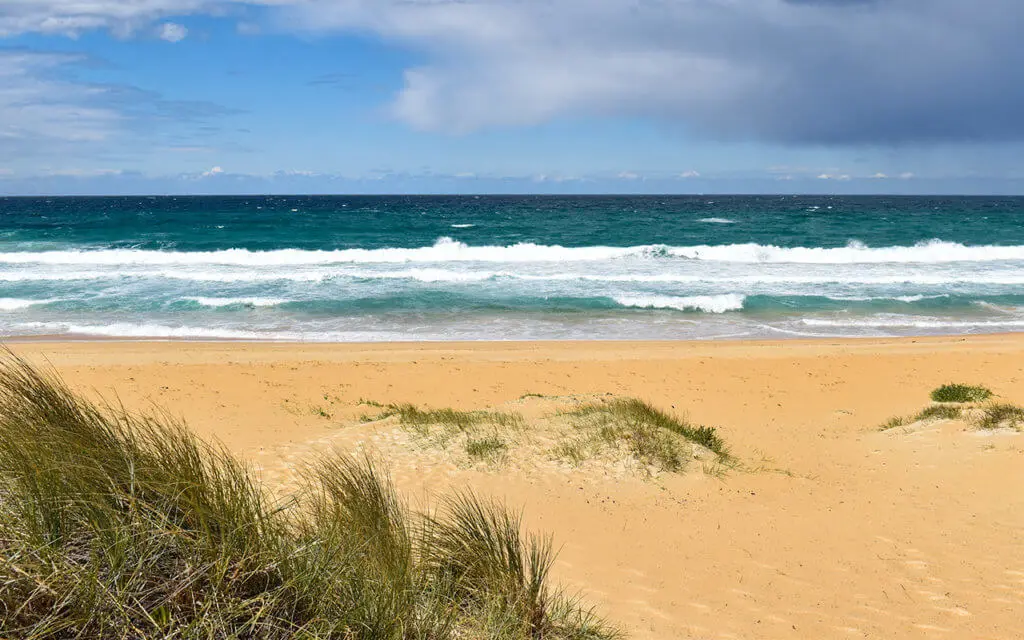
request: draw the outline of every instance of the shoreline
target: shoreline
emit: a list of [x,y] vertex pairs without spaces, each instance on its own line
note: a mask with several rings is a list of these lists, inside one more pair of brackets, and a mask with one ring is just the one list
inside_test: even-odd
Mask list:
[[927,334],[896,336],[810,336],[767,338],[726,337],[714,338],[644,339],[603,339],[599,338],[579,339],[518,339],[498,340],[490,339],[468,340],[400,340],[354,341],[278,340],[274,339],[256,340],[247,338],[129,337],[70,334],[43,334],[36,336],[0,337],[0,345],[41,344],[55,345],[96,343],[101,344],[226,344],[255,346],[264,345],[341,347],[346,346],[366,347],[396,345],[410,346],[447,345],[470,345],[493,346],[501,345],[618,344],[745,344],[754,345],[832,342],[862,343],[867,342],[967,341],[994,339],[1005,339],[1024,335],[1024,331],[1009,331],[966,334]]

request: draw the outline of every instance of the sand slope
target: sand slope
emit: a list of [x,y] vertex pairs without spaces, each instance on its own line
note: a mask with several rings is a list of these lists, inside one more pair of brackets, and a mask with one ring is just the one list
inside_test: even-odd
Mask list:
[[[926,428],[877,432],[877,426],[892,415],[912,413],[926,405],[928,390],[948,381],[984,382],[1005,400],[1024,404],[1024,335],[969,338],[755,343],[546,343],[390,345],[268,345],[177,343],[23,343],[14,348],[34,361],[50,360],[73,385],[140,409],[156,403],[182,415],[203,436],[214,436],[268,470],[268,478],[279,482],[292,464],[323,448],[370,446],[389,453],[398,485],[416,502],[455,485],[495,494],[522,508],[528,525],[551,532],[562,547],[557,578],[576,589],[637,638],[1022,638],[1024,627],[1024,435],[1010,432],[980,434],[959,423],[939,422]],[[507,405],[526,393],[634,395],[719,429],[746,468],[719,478],[699,471],[648,478],[547,465],[490,468],[459,465],[439,452],[409,447],[400,430],[354,426],[364,400],[474,409]]]

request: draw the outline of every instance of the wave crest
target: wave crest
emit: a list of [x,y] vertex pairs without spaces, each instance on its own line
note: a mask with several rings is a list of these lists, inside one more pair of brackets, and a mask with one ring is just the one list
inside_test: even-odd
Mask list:
[[785,247],[755,244],[704,245],[677,247],[665,245],[643,245],[627,247],[594,246],[576,247],[522,243],[506,246],[471,246],[444,236],[429,247],[320,250],[283,249],[264,251],[241,249],[188,252],[127,249],[112,249],[0,253],[0,264],[15,265],[120,266],[168,266],[213,265],[248,267],[303,266],[360,263],[436,263],[459,262],[520,263],[596,262],[623,259],[679,259],[740,263],[848,264],[982,262],[1024,260],[1024,246],[972,246],[938,240],[919,243],[912,246],[870,247],[855,241],[844,247],[823,248],[805,247]]
[[745,296],[738,294],[723,294],[721,295],[693,296],[683,297],[679,296],[647,295],[614,297],[615,302],[626,307],[650,309],[672,309],[686,311],[699,311],[711,313],[724,313],[730,311],[740,310],[744,307]]
[[53,299],[33,300],[27,299],[5,298],[0,298],[0,311],[14,311],[28,308],[32,306],[50,304],[59,300]]
[[247,297],[231,298],[200,297],[187,297],[183,300],[194,302],[202,306],[214,308],[232,306],[263,307],[269,307],[276,306],[290,302],[288,299],[276,298]]

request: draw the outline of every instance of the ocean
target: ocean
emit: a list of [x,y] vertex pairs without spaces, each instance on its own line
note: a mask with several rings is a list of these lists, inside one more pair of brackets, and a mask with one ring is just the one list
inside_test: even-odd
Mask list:
[[0,198],[0,337],[37,336],[335,341],[590,339],[737,339],[955,334],[1024,330],[1024,198],[990,197],[649,196],[638,197],[488,196],[345,197],[339,196],[252,196],[248,197],[128,197]]

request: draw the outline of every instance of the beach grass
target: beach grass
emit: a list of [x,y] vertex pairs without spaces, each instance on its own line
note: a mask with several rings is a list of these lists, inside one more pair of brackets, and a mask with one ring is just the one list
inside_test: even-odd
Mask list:
[[983,408],[976,421],[977,428],[988,430],[1003,428],[1009,428],[1020,430],[1024,427],[1024,407],[1006,403],[994,403]]
[[952,420],[962,418],[963,411],[961,407],[941,404],[938,404],[927,407],[921,411],[915,416],[914,420],[924,420],[943,419]]
[[954,420],[964,417],[964,410],[958,406],[953,406],[946,404],[936,404],[927,407],[916,414],[912,416],[894,416],[884,423],[879,428],[880,431],[886,431],[913,424],[916,422],[923,422],[939,420]]
[[[925,422],[939,420],[962,420],[980,430],[992,430],[1006,428],[1024,431],[1024,407],[1008,403],[992,403],[967,407],[957,406],[964,403],[957,401],[954,405],[951,400],[949,404],[935,404],[927,407],[911,417],[896,416],[880,426],[879,431],[886,431],[918,422]],[[979,389],[991,395],[989,391],[983,387],[971,387],[974,391],[958,391],[939,394],[943,397],[969,397],[976,398],[984,396]],[[950,387],[964,385],[946,385]]]
[[[384,417],[397,416],[400,424],[421,438],[440,448],[447,448],[453,440],[464,439],[465,448],[472,458],[490,458],[483,452],[489,445],[492,452],[496,447],[496,439],[505,440],[498,435],[499,430],[507,434],[523,430],[526,426],[521,414],[495,411],[464,411],[451,408],[423,409],[409,403],[387,405],[380,415]],[[481,456],[470,453],[471,448]],[[480,435],[485,430],[489,433]]]
[[477,461],[493,462],[501,458],[508,448],[508,443],[497,434],[487,436],[467,438],[465,445],[466,452],[470,459]]
[[662,471],[678,472],[684,468],[692,445],[698,445],[709,450],[722,461],[731,458],[724,442],[713,427],[691,425],[686,421],[662,411],[641,400],[633,398],[622,398],[604,402],[587,404],[563,413],[570,421],[578,434],[559,443],[553,450],[554,456],[579,464],[608,450],[622,446],[632,455],[644,464],[652,465]]
[[904,416],[894,416],[888,420],[879,427],[879,431],[885,431],[904,426],[912,422]]
[[302,469],[300,487],[284,500],[271,498],[247,466],[220,447],[200,441],[182,424],[165,415],[136,415],[116,406],[100,406],[78,396],[57,379],[8,354],[0,363],[0,638],[171,638],[438,639],[615,638],[617,631],[549,582],[554,549],[549,538],[522,533],[519,517],[498,503],[461,493],[446,499],[436,514],[416,514],[398,496],[387,474],[372,460],[333,455],[314,460]]
[[947,403],[966,403],[981,402],[990,398],[993,394],[989,389],[983,386],[960,384],[945,384],[931,391],[930,397],[933,401]]

